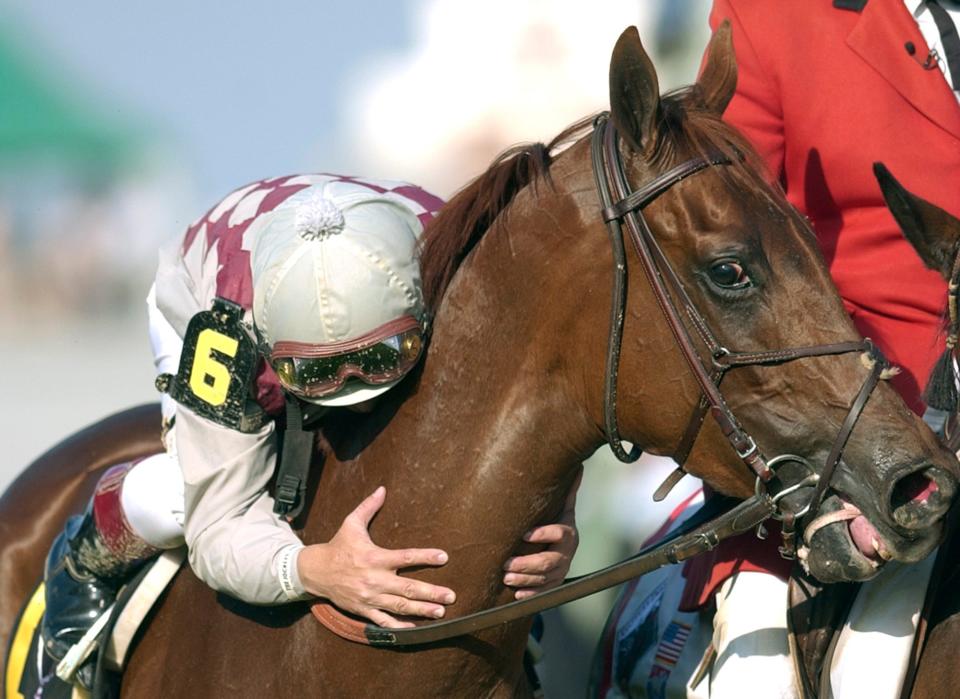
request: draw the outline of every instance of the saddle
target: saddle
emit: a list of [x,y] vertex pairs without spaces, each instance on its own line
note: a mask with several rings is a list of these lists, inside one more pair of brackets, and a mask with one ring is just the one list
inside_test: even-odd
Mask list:
[[[144,625],[152,609],[181,567],[186,557],[186,547],[166,551],[142,568],[134,578],[121,590],[115,603],[100,619],[89,634],[70,650],[61,663],[55,663],[43,650],[40,630],[45,604],[43,582],[38,584],[16,621],[6,660],[6,673],[3,696],[7,699],[86,699],[93,697],[100,699],[114,696],[138,630]],[[97,654],[97,671],[93,691],[89,692],[64,680],[59,676],[70,677],[79,665],[93,654]]]
[[800,571],[795,571],[788,584],[789,606],[787,618],[789,633],[788,639],[797,677],[797,684],[803,694],[804,699],[816,699],[830,697],[829,682],[829,671],[837,641],[860,587],[860,583],[841,583],[824,585]]

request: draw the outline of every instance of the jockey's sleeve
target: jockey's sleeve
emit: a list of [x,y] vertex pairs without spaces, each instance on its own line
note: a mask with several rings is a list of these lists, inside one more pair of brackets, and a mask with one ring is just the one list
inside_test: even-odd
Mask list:
[[191,318],[198,312],[209,308],[217,292],[218,260],[216,254],[204,254],[203,245],[197,240],[186,250],[182,250],[182,242],[178,239],[160,249],[158,268],[155,281],[157,307],[165,319],[182,339]]
[[197,576],[212,588],[253,604],[279,604],[307,597],[297,572],[296,559],[303,545],[287,522],[273,513],[273,498],[266,492],[276,464],[276,439],[272,420],[255,433],[243,433],[215,424],[180,405],[177,411],[177,454],[183,473],[185,488],[185,534],[191,567]]

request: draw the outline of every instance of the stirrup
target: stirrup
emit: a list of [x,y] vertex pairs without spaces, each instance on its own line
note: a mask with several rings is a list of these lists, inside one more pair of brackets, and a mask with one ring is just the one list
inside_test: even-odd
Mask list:
[[71,647],[57,666],[56,675],[66,683],[74,683],[76,674],[79,669],[100,644],[100,637],[110,618],[115,607],[115,603],[109,606],[97,619],[76,644]]

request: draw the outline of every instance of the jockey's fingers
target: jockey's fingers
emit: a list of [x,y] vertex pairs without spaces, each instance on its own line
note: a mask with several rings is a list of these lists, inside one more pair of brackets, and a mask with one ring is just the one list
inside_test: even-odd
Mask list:
[[535,595],[543,591],[542,588],[524,588],[516,591],[514,596],[516,600],[521,600],[526,599]]
[[383,567],[395,570],[419,566],[437,566],[444,565],[448,559],[447,553],[439,549],[419,549],[411,548],[394,550],[380,549],[376,555],[377,563]]
[[515,593],[515,599],[521,600],[539,593],[545,592],[558,586],[564,581],[564,576],[556,573],[552,573],[544,576],[530,576],[543,582],[530,583],[524,586],[516,585],[511,585],[518,588]]
[[455,602],[456,596],[453,590],[414,579],[397,576],[392,576],[388,584],[383,586],[382,592],[415,601],[433,602],[440,604],[451,604]]
[[503,567],[504,571],[510,573],[533,574],[546,574],[562,565],[566,557],[562,553],[555,551],[545,551],[543,552],[508,559]]
[[537,527],[529,531],[524,535],[523,539],[528,542],[533,543],[555,544],[574,541],[577,536],[577,530],[573,527],[567,524],[556,523]]
[[543,575],[538,575],[514,573],[507,573],[504,577],[503,581],[506,585],[517,588],[539,587],[547,583],[547,576]]
[[371,603],[379,609],[392,615],[422,617],[432,619],[439,619],[443,617],[446,610],[444,606],[410,599],[402,596],[387,594],[382,594],[374,598]]
[[345,522],[352,521],[363,526],[364,530],[368,528],[373,516],[377,513],[384,503],[386,490],[383,486],[379,486],[374,492],[363,500],[346,518]]
[[368,618],[376,624],[382,627],[389,628],[410,628],[416,625],[411,622],[401,621],[378,609],[370,609],[363,613]]

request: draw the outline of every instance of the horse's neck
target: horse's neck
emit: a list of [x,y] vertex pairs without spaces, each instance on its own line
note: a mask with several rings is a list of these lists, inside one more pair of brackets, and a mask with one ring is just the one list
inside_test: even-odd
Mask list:
[[[555,329],[543,326],[541,314],[557,312],[557,298],[543,298],[543,284],[530,281],[566,273],[543,255],[506,249],[538,234],[504,229],[490,232],[457,276],[437,317],[432,345],[417,386],[389,422],[353,461],[327,464],[318,499],[329,503],[332,496],[354,504],[381,483],[387,486],[387,501],[371,532],[380,546],[438,546],[450,552],[451,561],[443,570],[425,575],[451,584],[461,596],[461,613],[471,606],[484,606],[503,592],[501,565],[517,548],[524,530],[557,516],[576,465],[597,446],[600,435],[583,405],[582,375],[564,368],[580,363],[562,354],[576,352],[577,337],[556,337]],[[515,228],[527,224],[521,211],[509,224]]]

